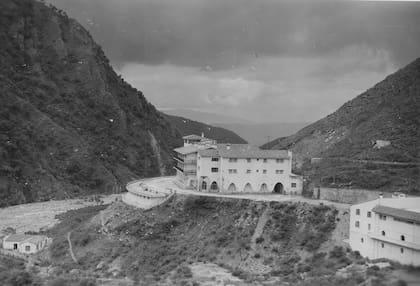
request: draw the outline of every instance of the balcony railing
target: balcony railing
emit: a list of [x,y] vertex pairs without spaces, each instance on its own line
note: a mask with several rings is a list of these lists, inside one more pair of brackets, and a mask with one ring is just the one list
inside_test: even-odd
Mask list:
[[184,163],[184,159],[178,156],[177,156],[172,157],[177,161]]
[[185,160],[179,157],[175,156],[173,158],[177,161],[183,164],[196,164],[197,162],[197,160],[193,159],[194,160],[189,159],[191,160]]

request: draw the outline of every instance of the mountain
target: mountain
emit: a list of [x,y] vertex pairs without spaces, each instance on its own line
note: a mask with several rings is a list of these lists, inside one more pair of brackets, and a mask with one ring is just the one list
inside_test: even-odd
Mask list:
[[213,125],[225,128],[231,130],[236,133],[247,141],[251,144],[258,146],[268,142],[273,138],[288,136],[294,133],[308,124],[309,123],[251,123],[247,124],[241,123],[217,123]]
[[182,143],[180,135],[146,99],[141,92],[133,88],[114,72],[102,50],[83,27],[60,10],[32,0],[1,0],[0,5],[0,193],[0,206],[42,200],[67,197],[89,193],[106,192],[119,190],[124,183],[134,178],[161,175],[171,171],[171,150]]
[[[344,185],[371,189],[398,190],[419,193],[420,185],[420,58],[416,60],[388,77],[368,90],[342,106],[335,112],[320,120],[302,129],[295,134],[287,137],[277,139],[264,145],[263,148],[278,149],[288,148],[294,152],[295,168],[303,172],[322,185]],[[309,159],[319,156],[318,164],[310,164]],[[396,164],[391,162],[401,162]]]
[[248,142],[246,141],[235,133],[229,130],[220,127],[216,127],[199,122],[195,121],[182,117],[175,116],[169,115],[161,113],[182,136],[193,134],[201,135],[203,133],[206,137],[210,138],[215,139],[220,143],[244,144]]
[[219,113],[214,113],[194,110],[190,109],[168,108],[159,109],[166,114],[176,116],[189,118],[196,121],[214,125],[214,124],[231,123],[250,124],[254,122],[248,120]]

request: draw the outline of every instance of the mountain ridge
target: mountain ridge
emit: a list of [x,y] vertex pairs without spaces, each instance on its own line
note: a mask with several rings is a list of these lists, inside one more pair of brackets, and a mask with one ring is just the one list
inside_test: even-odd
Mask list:
[[241,144],[245,144],[248,142],[234,132],[228,129],[203,123],[179,116],[175,116],[161,113],[182,136],[193,134],[200,135],[202,134],[206,137],[217,140],[217,142],[222,143]]
[[[322,185],[345,184],[356,187],[389,190],[396,190],[419,192],[419,171],[417,167],[401,169],[384,167],[378,165],[357,167],[357,162],[345,163],[339,158],[371,161],[420,162],[419,140],[420,112],[420,57],[407,66],[388,76],[382,81],[358,96],[342,105],[337,111],[305,127],[291,136],[279,138],[262,146],[268,149],[291,149],[294,153],[294,167],[300,170]],[[311,158],[323,158],[317,166],[309,164]],[[388,146],[377,146],[378,141],[389,142]],[[339,171],[333,171],[334,167]]]
[[142,93],[129,85],[113,70],[101,47],[95,43],[87,30],[60,10],[32,0],[4,0],[0,4],[0,59],[2,63],[0,70],[0,97],[2,103],[0,107],[0,206],[57,198],[63,198],[92,193],[121,191],[126,181],[135,178],[161,175],[172,172],[171,150],[182,143],[181,136],[144,97]]

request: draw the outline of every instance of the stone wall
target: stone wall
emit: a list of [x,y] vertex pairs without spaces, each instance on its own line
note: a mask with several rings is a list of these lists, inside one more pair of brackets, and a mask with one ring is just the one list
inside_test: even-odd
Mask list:
[[313,191],[313,198],[318,199],[332,201],[341,203],[354,204],[360,203],[376,199],[382,194],[386,197],[390,197],[391,194],[378,191],[369,190],[363,189],[355,189],[335,188],[315,187]]

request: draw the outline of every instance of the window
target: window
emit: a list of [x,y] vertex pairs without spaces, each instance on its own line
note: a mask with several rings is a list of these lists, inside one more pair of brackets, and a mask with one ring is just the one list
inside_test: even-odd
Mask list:
[[206,190],[207,188],[207,184],[204,180],[202,183],[202,190]]
[[381,243],[381,247],[384,248],[384,243]]
[[359,228],[360,226],[360,222],[358,221],[355,222],[355,227]]
[[360,215],[360,209],[356,209],[356,215]]
[[283,170],[276,170],[276,174],[283,174]]
[[364,238],[361,238],[361,243],[363,243],[364,242]]
[[267,172],[267,170],[263,169],[263,174],[266,174]]
[[235,158],[229,158],[229,162],[233,162],[231,163],[236,162],[237,162],[237,159]]
[[263,163],[267,163],[267,159],[263,159]]
[[237,169],[230,169],[228,170],[230,174],[236,174],[237,173]]
[[248,168],[246,171],[247,174],[250,174],[251,172],[250,168],[249,170]]
[[291,183],[291,187],[293,188],[296,188],[296,183]]
[[400,252],[403,253],[404,253],[404,248],[400,248]]
[[213,157],[212,156],[211,161],[215,162],[219,161],[219,158],[217,157]]
[[213,173],[217,173],[218,172],[218,168],[211,168],[211,172]]
[[404,241],[405,241],[405,236],[403,235],[401,235],[401,240]]
[[371,212],[369,210],[367,213],[367,217],[370,218],[371,216]]
[[385,236],[385,231],[383,231],[381,232],[382,236]]
[[250,163],[251,163],[251,159],[249,158],[247,158],[247,162]]
[[381,220],[386,220],[386,216],[381,214],[379,216],[380,221]]
[[371,230],[371,224],[368,224],[368,230]]
[[276,163],[283,163],[283,159],[276,159]]
[[30,250],[30,246],[26,245],[28,246],[25,246],[25,251],[29,252]]

